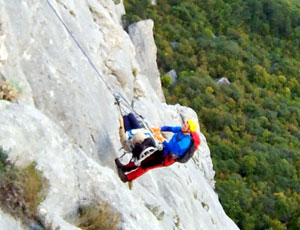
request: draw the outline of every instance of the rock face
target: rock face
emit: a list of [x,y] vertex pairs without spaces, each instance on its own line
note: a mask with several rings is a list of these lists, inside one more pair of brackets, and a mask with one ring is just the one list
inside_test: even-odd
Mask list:
[[172,80],[172,85],[174,85],[177,81],[177,76],[178,78],[177,73],[173,68],[172,70],[167,73],[171,78]]
[[150,82],[152,88],[155,89],[156,93],[163,102],[165,101],[161,85],[160,76],[157,65],[156,59],[157,49],[154,41],[153,34],[153,28],[154,24],[152,20],[149,19],[135,23],[129,26],[128,30],[131,39],[135,47],[136,53],[136,58],[140,66],[141,70]]
[[231,84],[229,80],[227,78],[223,77],[219,79],[216,79],[215,82],[220,85],[230,85]]
[[[235,225],[225,214],[214,191],[214,173],[208,147],[204,136],[201,135],[201,145],[194,158],[186,164],[175,164],[169,167],[151,171],[135,181],[131,190],[118,179],[113,159],[120,155],[120,142],[118,134],[120,112],[114,102],[113,93],[118,92],[153,126],[168,125],[180,125],[184,117],[198,118],[193,110],[179,105],[168,105],[162,102],[160,90],[152,86],[153,81],[159,81],[159,75],[148,74],[146,63],[142,64],[137,60],[138,50],[120,24],[120,5],[116,6],[112,0],[89,0],[85,1],[61,0],[44,0],[29,1],[21,0],[0,0],[0,72],[4,79],[20,91],[17,103],[0,101],[0,144],[9,154],[9,158],[19,166],[25,166],[34,160],[49,182],[50,186],[46,198],[39,207],[39,212],[54,229],[68,230],[79,229],[66,221],[66,216],[75,212],[80,203],[107,201],[121,213],[121,229],[131,230],[150,229],[184,229],[188,230],[211,229],[238,229]],[[0,210],[0,229],[26,229],[8,214]],[[53,7],[70,31],[68,32],[51,7]],[[156,57],[152,54],[148,63],[154,63]],[[139,55],[146,55],[147,45]]]

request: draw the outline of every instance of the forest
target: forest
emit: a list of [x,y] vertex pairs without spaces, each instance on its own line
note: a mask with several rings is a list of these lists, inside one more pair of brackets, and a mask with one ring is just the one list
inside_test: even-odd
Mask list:
[[[122,18],[126,25],[145,19],[153,19],[155,41],[158,49],[157,60],[164,92],[168,103],[173,104],[179,103],[192,108],[197,112],[202,133],[206,136],[211,152],[216,178],[216,191],[227,215],[243,230],[300,230],[300,224],[300,52],[300,1],[292,0],[158,0],[156,5],[152,5],[150,0],[125,0],[126,15]],[[167,74],[171,69],[177,72],[177,80],[173,79]],[[222,78],[228,79],[229,83],[221,84],[217,81]]]

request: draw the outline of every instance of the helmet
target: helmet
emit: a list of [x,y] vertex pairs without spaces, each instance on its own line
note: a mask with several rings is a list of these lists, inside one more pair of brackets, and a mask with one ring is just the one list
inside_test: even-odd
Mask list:
[[190,118],[187,122],[189,126],[191,132],[192,132],[196,131],[197,127],[197,123],[193,120],[191,119]]

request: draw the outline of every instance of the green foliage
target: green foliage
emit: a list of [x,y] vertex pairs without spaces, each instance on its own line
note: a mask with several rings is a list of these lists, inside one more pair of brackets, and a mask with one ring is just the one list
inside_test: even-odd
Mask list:
[[172,84],[172,78],[167,74],[165,74],[161,76],[161,80],[163,87],[167,88],[171,88],[170,87]]
[[32,224],[46,228],[44,224],[43,220],[38,214],[38,209],[39,203],[43,201],[44,197],[44,193],[47,188],[47,182],[42,176],[41,172],[35,169],[35,165],[34,163],[22,169],[17,168],[14,165],[7,161],[7,154],[1,149],[0,155],[2,167],[0,173],[0,205],[2,210],[9,213],[13,216],[20,219],[24,225],[28,225]]
[[7,160],[8,156],[6,152],[3,148],[4,147],[0,146],[0,176],[5,170],[5,168],[7,164]]
[[[229,1],[219,0],[196,1],[192,0],[158,0],[155,7],[147,2],[132,0],[125,4],[129,20],[151,18],[155,21],[154,32],[155,39],[158,49],[158,65],[161,73],[164,90],[168,103],[179,103],[192,107],[197,113],[201,124],[201,131],[206,135],[212,154],[216,176],[216,188],[225,211],[238,225],[241,229],[254,229],[258,230],[273,229],[300,229],[300,203],[299,199],[300,183],[300,129],[300,55],[298,51],[300,47],[300,3],[294,0],[233,0]],[[171,69],[177,70],[178,76],[176,83],[171,86],[171,81],[164,75]],[[215,80],[226,76],[232,84],[229,85],[217,85]]]

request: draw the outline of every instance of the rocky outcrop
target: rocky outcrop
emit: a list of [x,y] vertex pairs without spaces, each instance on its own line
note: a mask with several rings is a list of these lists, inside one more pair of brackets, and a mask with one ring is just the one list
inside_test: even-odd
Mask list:
[[173,85],[177,82],[177,76],[178,78],[177,73],[173,68],[172,70],[167,73],[171,78],[172,82],[172,86]]
[[135,47],[136,53],[136,58],[140,66],[142,73],[147,77],[150,82],[151,86],[162,101],[165,102],[165,100],[162,89],[161,85],[160,76],[157,65],[156,59],[157,49],[154,41],[153,34],[153,28],[154,24],[152,20],[149,19],[135,23],[129,26],[128,29],[130,37]]
[[220,85],[229,85],[232,83],[225,77],[221,77],[223,78],[216,79],[215,82]]
[[[118,179],[113,159],[120,154],[120,143],[118,133],[120,112],[114,102],[113,92],[119,92],[152,126],[169,125],[181,125],[183,117],[192,117],[197,120],[197,115],[193,110],[179,105],[169,105],[162,103],[157,88],[153,88],[145,67],[136,60],[136,47],[120,24],[120,18],[114,2],[110,0],[89,0],[85,1],[65,0],[49,1],[73,34],[69,34],[46,0],[27,1],[13,0],[0,0],[1,37],[6,38],[0,41],[1,47],[1,58],[0,72],[5,80],[20,90],[17,103],[0,101],[0,144],[9,154],[9,159],[21,167],[34,161],[47,179],[50,186],[46,198],[39,207],[39,212],[54,229],[68,230],[79,229],[66,221],[66,216],[71,215],[82,202],[98,202],[105,200],[121,213],[121,229],[135,230],[146,229],[237,229],[236,225],[226,216],[214,191],[214,173],[208,147],[204,135],[201,136],[202,143],[194,158],[186,164],[175,164],[169,167],[151,171],[134,182],[131,190]],[[0,229],[6,229],[7,223],[11,222],[14,230],[24,229],[19,222],[14,220],[6,213],[0,214]]]

